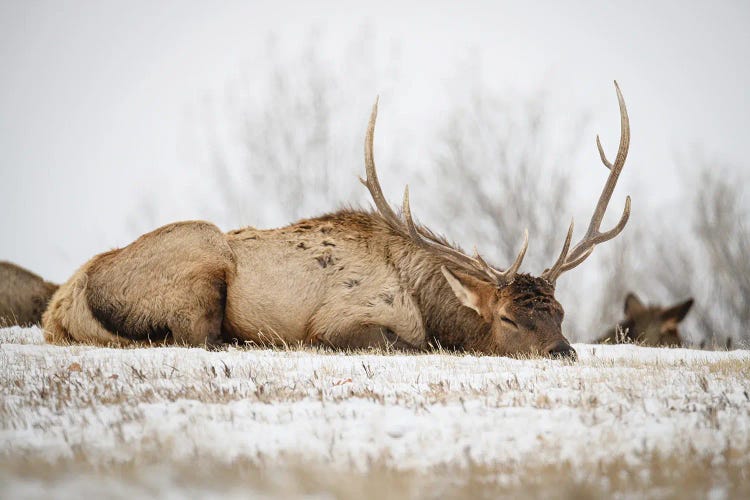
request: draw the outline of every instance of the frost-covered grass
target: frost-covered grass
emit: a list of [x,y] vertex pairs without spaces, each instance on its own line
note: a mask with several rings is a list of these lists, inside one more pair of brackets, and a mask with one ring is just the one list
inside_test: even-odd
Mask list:
[[553,496],[624,496],[750,497],[750,351],[715,352],[618,346],[575,345],[581,359],[576,363],[538,359],[522,360],[441,353],[432,355],[344,353],[307,350],[229,349],[217,352],[184,348],[107,349],[88,346],[45,346],[39,329],[0,329],[0,497],[81,497],[85,495],[131,498],[138,496],[302,496],[376,498],[524,495]]

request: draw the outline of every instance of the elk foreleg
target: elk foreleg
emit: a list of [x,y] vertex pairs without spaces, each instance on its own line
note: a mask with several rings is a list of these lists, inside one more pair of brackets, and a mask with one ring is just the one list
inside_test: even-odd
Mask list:
[[426,346],[425,332],[420,311],[409,293],[399,291],[385,291],[369,297],[353,297],[343,304],[339,302],[324,304],[315,314],[308,325],[307,338],[310,343],[346,349],[377,348],[394,348],[407,350],[422,349]]

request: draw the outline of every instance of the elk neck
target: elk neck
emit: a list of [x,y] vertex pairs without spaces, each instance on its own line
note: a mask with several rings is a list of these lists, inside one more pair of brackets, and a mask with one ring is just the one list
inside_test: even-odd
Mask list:
[[398,272],[401,282],[412,294],[418,304],[427,333],[428,340],[445,348],[472,351],[488,351],[490,341],[490,326],[474,311],[460,304],[441,271],[442,266],[474,275],[478,278],[483,278],[474,271],[458,267],[445,257],[437,254],[431,250],[420,247],[400,232],[388,226],[384,250],[386,258]]

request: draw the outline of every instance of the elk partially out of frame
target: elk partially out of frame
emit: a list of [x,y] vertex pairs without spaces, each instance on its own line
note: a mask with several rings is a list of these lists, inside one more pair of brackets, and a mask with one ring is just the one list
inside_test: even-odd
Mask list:
[[571,249],[572,221],[557,261],[539,277],[518,272],[528,246],[528,233],[515,260],[505,271],[492,266],[477,254],[470,256],[413,220],[406,188],[400,214],[388,204],[378,181],[372,148],[378,102],[373,106],[365,141],[366,180],[361,180],[369,190],[377,210],[343,210],[276,229],[246,228],[225,233],[207,222],[185,222],[168,225],[144,235],[126,247],[98,255],[79,269],[57,292],[45,314],[43,324],[48,341],[71,340],[109,344],[158,341],[205,345],[234,340],[283,345],[307,343],[343,348],[390,347],[425,349],[434,346],[500,355],[536,354],[574,358],[577,354],[562,334],[563,309],[554,296],[556,279],[588,258],[596,245],[613,238],[623,230],[630,213],[629,196],[620,221],[612,230],[601,232],[599,227],[628,154],[630,132],[627,112],[620,90],[615,83],[621,118],[621,139],[614,163],[608,162],[597,136],[598,153],[610,172],[584,237]]
[[42,315],[54,292],[58,289],[58,285],[46,281],[35,273],[9,262],[0,261],[0,327],[14,325],[37,325],[41,323]]

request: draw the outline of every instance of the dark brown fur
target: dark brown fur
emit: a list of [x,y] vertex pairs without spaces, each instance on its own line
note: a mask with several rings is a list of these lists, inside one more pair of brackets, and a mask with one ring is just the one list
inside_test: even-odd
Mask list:
[[42,315],[51,297],[58,288],[58,285],[46,281],[39,276],[27,270],[9,262],[0,262],[0,326],[20,325],[24,326],[41,324]]

